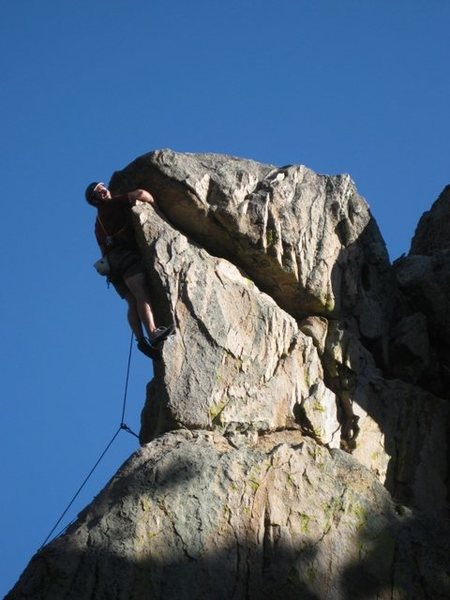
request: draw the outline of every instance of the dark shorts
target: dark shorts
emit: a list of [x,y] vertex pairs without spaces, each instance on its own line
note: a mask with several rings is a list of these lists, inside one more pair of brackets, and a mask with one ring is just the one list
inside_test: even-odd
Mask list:
[[124,279],[133,275],[144,272],[144,268],[141,256],[138,251],[127,248],[114,248],[108,252],[108,261],[110,265],[111,271],[109,276],[109,280],[112,284],[121,298],[125,298],[129,290],[125,283]]

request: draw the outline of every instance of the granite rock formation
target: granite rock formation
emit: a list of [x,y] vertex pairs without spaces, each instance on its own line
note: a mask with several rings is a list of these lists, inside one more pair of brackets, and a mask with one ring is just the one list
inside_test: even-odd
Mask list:
[[394,263],[397,279],[404,296],[408,299],[409,307],[407,319],[415,319],[415,334],[411,334],[411,329],[400,338],[402,359],[396,367],[405,369],[405,362],[410,376],[414,373],[415,381],[442,397],[450,398],[450,322],[448,318],[450,303],[450,186],[447,186],[431,208],[421,218],[413,238],[409,255],[401,258]]
[[142,156],[111,178],[112,191],[121,192],[140,187],[153,191],[158,208],[140,204],[134,208],[135,229],[144,257],[159,322],[175,321],[177,333],[165,342],[162,357],[148,386],[140,436],[142,445],[66,533],[47,545],[34,558],[7,599],[241,599],[449,598],[450,592],[448,505],[448,376],[450,365],[447,329],[450,234],[442,225],[448,210],[448,187],[418,226],[410,254],[391,265],[380,233],[367,205],[348,176],[323,176],[301,166],[276,167],[227,156],[183,154],[162,150]]

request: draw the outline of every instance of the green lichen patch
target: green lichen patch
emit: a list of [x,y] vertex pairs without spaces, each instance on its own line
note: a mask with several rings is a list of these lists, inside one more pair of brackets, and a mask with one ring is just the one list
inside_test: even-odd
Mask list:
[[268,228],[266,232],[266,246],[268,249],[271,248],[277,244],[279,240],[279,236],[277,230],[272,228]]
[[217,425],[222,425],[221,421],[220,416],[222,412],[227,404],[227,400],[225,398],[219,402],[212,404],[209,408],[209,417],[212,424]]
[[309,533],[309,526],[311,519],[308,514],[301,513],[300,516],[300,529],[302,533],[307,534]]

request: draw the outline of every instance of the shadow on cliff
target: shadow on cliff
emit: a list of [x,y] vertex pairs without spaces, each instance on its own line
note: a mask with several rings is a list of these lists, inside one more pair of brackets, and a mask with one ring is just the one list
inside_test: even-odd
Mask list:
[[[81,552],[70,549],[70,544],[52,543],[35,556],[13,590],[6,596],[5,600],[87,600],[92,598],[154,600],[318,600],[360,600],[395,597],[438,600],[450,597],[450,583],[448,559],[448,533],[425,519],[400,516],[381,528],[374,527],[372,535],[368,535],[367,529],[361,530],[352,552],[358,559],[340,566],[339,554],[349,550],[335,545],[322,552],[326,532],[320,542],[312,544],[307,538],[296,547],[266,535],[261,543],[240,539],[213,552],[193,551],[189,540],[183,540],[169,557],[165,538],[151,553],[142,552],[142,540],[130,538],[119,544],[121,555],[113,553],[93,540]],[[114,531],[108,533],[109,538],[114,537]],[[376,521],[377,515],[368,516]]]
[[[378,228],[373,217],[358,239],[351,244],[347,244],[345,231],[337,232],[344,247],[332,271],[331,279],[334,296],[339,299],[334,318],[329,318],[329,329],[323,361],[326,385],[335,392],[340,404],[339,417],[342,427],[342,449],[352,452],[362,440],[359,436],[359,424],[353,410],[355,403],[376,422],[380,431],[380,442],[384,437],[384,449],[389,458],[384,485],[397,501],[409,506],[415,506],[434,514],[446,511],[445,483],[448,476],[443,472],[432,482],[432,477],[445,469],[445,450],[448,416],[444,404],[430,392],[421,377],[425,365],[420,365],[421,350],[417,347],[414,355],[400,350],[401,346],[395,339],[395,328],[405,317],[409,317],[414,310],[409,301],[400,291],[393,266],[389,262],[387,253],[381,254]],[[342,362],[335,359],[332,346],[338,342],[344,356]],[[441,438],[432,450],[422,451],[434,435]],[[418,482],[418,470],[429,471],[422,482]],[[444,449],[439,455],[433,450],[439,446]],[[409,336],[417,333],[408,331]],[[419,487],[421,499],[417,494]]]

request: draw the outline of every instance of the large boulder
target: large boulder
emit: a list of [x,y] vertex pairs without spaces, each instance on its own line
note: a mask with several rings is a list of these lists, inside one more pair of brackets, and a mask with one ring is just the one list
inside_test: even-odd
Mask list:
[[450,597],[448,528],[394,504],[389,495],[367,470],[340,450],[329,451],[297,431],[268,434],[254,442],[237,434],[227,438],[217,433],[184,431],[167,434],[138,450],[63,536],[48,545],[36,555],[6,600],[75,600],[106,599],[199,600],[266,599],[306,598],[311,600],[386,599],[441,599]]
[[375,339],[385,334],[391,308],[389,297],[395,286],[385,245],[366,202],[358,194],[349,175],[330,176],[320,175],[301,165],[278,168],[224,155],[183,154],[164,149],[144,155],[113,176],[111,183],[113,189],[119,191],[138,186],[155,192],[160,209],[173,225],[214,255],[223,257],[244,270],[256,285],[271,296],[282,308],[297,319],[313,314],[335,317],[350,314],[357,319],[361,334],[368,339]]

